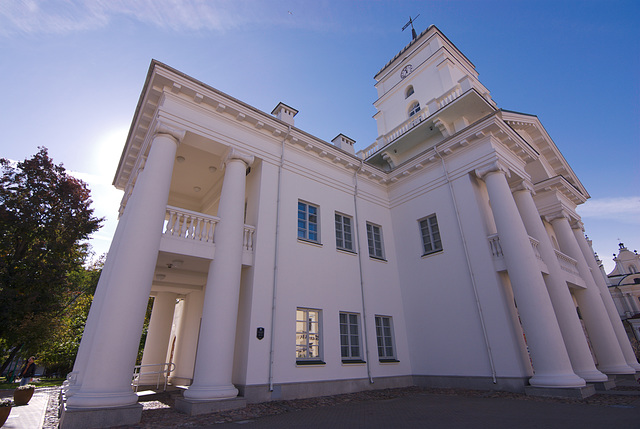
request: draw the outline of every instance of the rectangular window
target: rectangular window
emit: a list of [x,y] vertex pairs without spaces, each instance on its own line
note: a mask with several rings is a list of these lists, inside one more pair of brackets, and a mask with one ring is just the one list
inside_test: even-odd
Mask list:
[[376,333],[379,359],[381,361],[395,361],[396,357],[394,349],[392,318],[387,316],[375,316]]
[[382,232],[380,226],[369,223],[366,224],[367,232],[369,255],[372,257],[380,259],[384,259],[384,255],[382,237]]
[[298,238],[300,239],[319,242],[319,221],[318,216],[319,212],[319,208],[311,204],[299,201],[298,204]]
[[304,308],[297,308],[296,315],[296,359],[299,361],[321,361],[321,319],[321,311],[319,310]]
[[353,313],[339,312],[340,334],[341,356],[343,361],[355,360],[362,361],[361,346],[361,340],[360,331],[359,314]]
[[442,244],[439,231],[436,215],[435,214],[419,220],[420,229],[422,238],[424,255],[442,250]]
[[345,215],[340,214],[336,212],[335,215],[335,222],[336,244],[336,248],[344,250],[353,251],[352,224],[352,218]]

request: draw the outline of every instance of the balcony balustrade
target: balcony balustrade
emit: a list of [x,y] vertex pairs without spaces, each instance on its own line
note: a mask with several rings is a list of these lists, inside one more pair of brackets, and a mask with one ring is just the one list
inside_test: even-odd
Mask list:
[[[171,206],[167,206],[164,225],[162,231],[163,239],[161,250],[212,259],[215,251],[215,228],[221,218]],[[243,249],[243,263],[252,260],[254,248],[255,226],[244,225],[242,249]]]

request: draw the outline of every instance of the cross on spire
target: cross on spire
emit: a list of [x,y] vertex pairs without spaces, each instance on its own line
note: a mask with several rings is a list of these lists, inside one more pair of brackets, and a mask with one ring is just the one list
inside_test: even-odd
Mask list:
[[411,18],[411,16],[409,20],[404,26],[402,29],[403,32],[408,26],[411,26],[412,34],[412,40],[418,39],[417,38],[417,34],[413,26],[413,24],[414,20],[418,18],[420,15],[419,13],[415,18]]

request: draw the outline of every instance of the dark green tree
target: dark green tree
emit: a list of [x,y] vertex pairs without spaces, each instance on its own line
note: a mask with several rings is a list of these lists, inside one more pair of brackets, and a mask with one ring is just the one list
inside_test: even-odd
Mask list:
[[74,288],[70,275],[83,265],[89,255],[89,246],[86,240],[100,227],[102,220],[94,216],[88,187],[84,182],[68,174],[62,165],[55,165],[46,148],[41,147],[33,157],[15,164],[6,159],[0,159],[1,176],[0,181],[0,341],[5,349],[5,361],[0,368],[0,373],[18,352],[25,355],[37,352],[39,342],[51,333],[51,324],[68,303]]

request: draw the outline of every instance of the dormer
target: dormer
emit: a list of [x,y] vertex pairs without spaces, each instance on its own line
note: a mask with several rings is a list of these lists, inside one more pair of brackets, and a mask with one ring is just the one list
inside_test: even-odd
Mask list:
[[271,114],[276,116],[276,118],[281,120],[289,125],[294,126],[294,118],[298,111],[287,105],[281,102],[279,102],[277,106],[272,110]]

